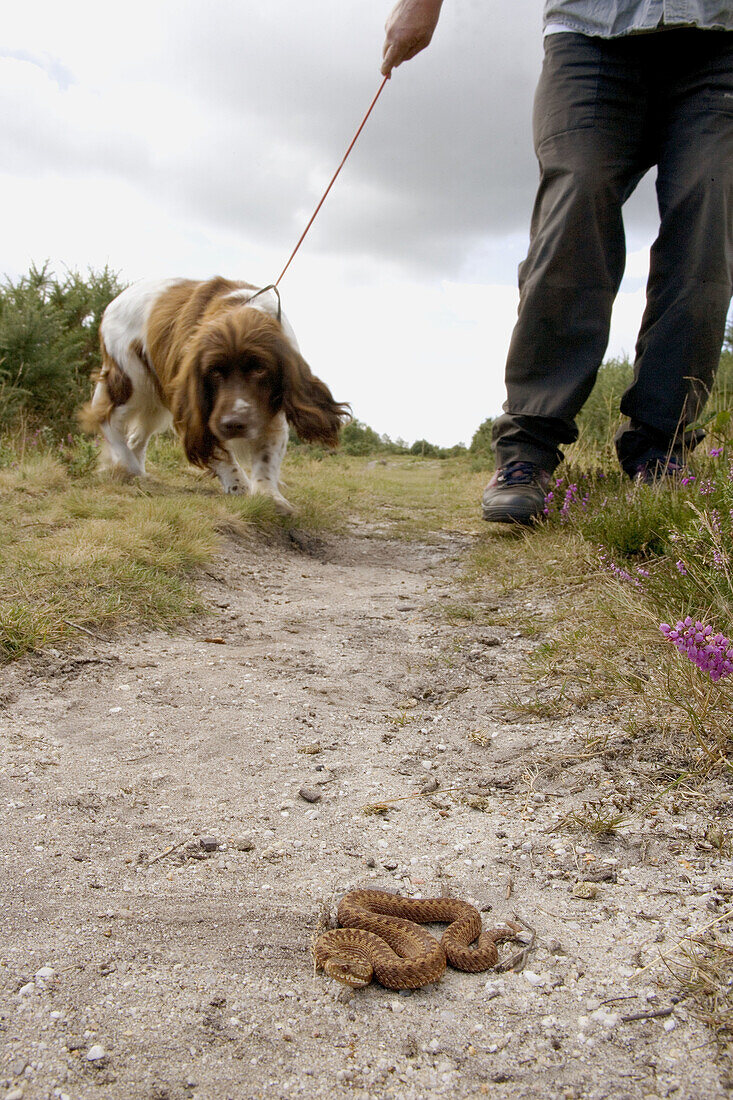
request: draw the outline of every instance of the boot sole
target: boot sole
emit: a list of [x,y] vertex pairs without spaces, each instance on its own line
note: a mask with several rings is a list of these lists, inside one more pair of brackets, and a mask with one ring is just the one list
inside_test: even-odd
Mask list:
[[509,513],[505,511],[486,509],[482,509],[483,519],[488,522],[509,524],[521,526],[532,526],[541,521],[542,515],[537,513],[525,514]]

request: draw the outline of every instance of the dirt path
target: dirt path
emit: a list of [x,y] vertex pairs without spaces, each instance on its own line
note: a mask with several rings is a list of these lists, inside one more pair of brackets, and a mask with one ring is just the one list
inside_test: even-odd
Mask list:
[[[685,1005],[655,983],[660,965],[637,976],[637,969],[730,905],[731,869],[696,846],[703,824],[694,814],[656,815],[603,844],[554,826],[564,814],[623,782],[591,745],[614,728],[603,707],[560,723],[520,717],[507,707],[526,653],[536,644],[513,631],[453,622],[439,610],[452,600],[464,545],[452,539],[431,547],[355,535],[276,546],[231,546],[203,580],[216,614],[177,637],[155,633],[116,642],[91,639],[82,650],[5,670],[0,683],[0,842],[3,886],[0,956],[0,1096],[8,1100],[247,1100],[258,1097],[405,1097],[715,1098],[733,1088],[714,1056],[709,1034]],[[407,996],[372,987],[353,993],[312,972],[308,946],[323,914],[356,883],[433,896],[446,891],[476,901],[489,925],[517,913],[537,930],[537,944],[522,973],[448,974],[439,984]],[[387,815],[364,813],[365,804],[418,792],[438,781],[435,794],[396,803]],[[622,1017],[669,1010],[655,1018],[627,1021]]]

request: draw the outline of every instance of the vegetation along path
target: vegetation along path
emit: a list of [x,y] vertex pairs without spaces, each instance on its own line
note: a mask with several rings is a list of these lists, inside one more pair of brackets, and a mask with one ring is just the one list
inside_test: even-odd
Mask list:
[[[674,977],[683,938],[730,909],[733,880],[721,847],[706,839],[707,817],[730,812],[728,787],[711,778],[702,800],[655,798],[657,776],[607,696],[563,708],[548,705],[546,678],[528,679],[526,670],[557,627],[557,609],[570,606],[572,590],[507,580],[527,540],[499,539],[497,575],[470,573],[479,526],[436,519],[405,466],[401,489],[380,529],[357,517],[349,526],[313,534],[300,527],[227,537],[199,580],[207,612],[174,632],[82,633],[75,647],[48,650],[5,667],[0,683],[0,789],[1,797],[0,1084],[7,1099],[244,1100],[259,1097],[425,1097],[716,1098],[733,1088],[727,1063],[689,988]],[[313,973],[309,945],[343,893],[355,886],[473,899],[488,926],[517,916],[531,949],[510,969],[473,975],[449,970],[440,982],[405,996],[374,985],[355,992]],[[363,462],[358,473],[362,486],[374,472]],[[512,961],[518,946],[507,944],[501,958]],[[471,500],[483,476],[471,479]]]

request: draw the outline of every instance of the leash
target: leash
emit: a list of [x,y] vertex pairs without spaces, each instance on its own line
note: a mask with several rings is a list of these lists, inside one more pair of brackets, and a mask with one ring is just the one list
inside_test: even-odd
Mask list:
[[277,320],[281,321],[281,303],[278,287],[316,218],[328,195],[361,133],[387,82],[390,78],[385,76],[376,93],[340,163],[294,248],[283,269],[275,282],[264,287],[251,297],[249,301],[270,290],[274,291],[278,304]]

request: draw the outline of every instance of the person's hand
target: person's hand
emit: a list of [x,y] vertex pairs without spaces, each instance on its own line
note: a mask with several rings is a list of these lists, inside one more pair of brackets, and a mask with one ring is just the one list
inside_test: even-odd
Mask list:
[[442,0],[399,0],[386,22],[386,36],[383,51],[383,60],[381,71],[383,75],[390,76],[393,68],[410,59],[425,48],[430,42],[439,18]]

